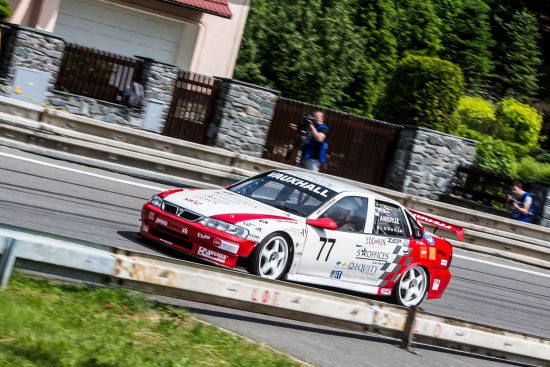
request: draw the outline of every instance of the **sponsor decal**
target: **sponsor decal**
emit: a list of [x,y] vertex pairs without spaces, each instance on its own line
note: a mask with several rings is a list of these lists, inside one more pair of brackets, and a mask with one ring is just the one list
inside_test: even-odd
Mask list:
[[389,254],[384,252],[367,250],[366,248],[358,248],[356,252],[356,257],[357,259],[370,260],[374,260],[383,261],[388,260]]
[[425,246],[420,246],[420,259],[427,259],[427,247]]
[[222,254],[218,252],[202,247],[199,247],[198,251],[198,255],[211,260],[222,263],[226,263],[225,262],[227,258],[227,255]]
[[441,266],[447,266],[448,264],[448,260],[444,259],[442,259],[441,262]]
[[263,224],[268,224],[268,222],[269,221],[265,220],[260,219],[259,222]]
[[427,243],[432,246],[435,245],[435,240],[430,232],[429,232],[425,230],[424,233],[424,237]]
[[273,172],[269,174],[268,173],[267,177],[299,187],[309,191],[314,194],[316,194],[321,197],[328,198],[334,195],[334,192],[324,187],[298,178],[293,176],[277,172]]
[[437,291],[439,288],[440,284],[440,280],[438,279],[434,279],[432,286],[432,290]]
[[387,238],[387,242],[391,244],[402,244],[404,240],[400,239],[389,238],[388,240]]
[[213,240],[214,247],[215,246],[221,249],[229,252],[235,254],[237,253],[239,249],[239,245],[220,239],[217,238]]
[[145,224],[142,225],[142,230],[147,233],[149,232],[149,226]]
[[375,246],[386,246],[386,239],[378,237],[368,237],[367,235],[366,240],[366,245]]
[[366,264],[353,262],[350,262],[347,268],[348,270],[357,271],[363,274],[370,274],[370,275],[374,274],[378,270],[378,266],[370,264]]
[[149,212],[148,215],[148,219],[151,220],[155,220],[155,213],[153,212]]
[[167,221],[162,219],[163,218],[157,218],[156,217],[155,224],[160,224],[164,226],[168,226],[168,222]]
[[381,288],[381,291],[380,292],[382,295],[389,296],[392,294],[392,289],[390,288]]
[[172,245],[172,242],[166,240],[162,238],[159,238],[160,241],[169,245]]
[[347,264],[346,262],[338,261],[336,263],[336,267],[339,268],[345,269],[347,268]]
[[398,225],[400,224],[400,222],[399,218],[393,217],[386,215],[382,216],[379,216],[379,221],[383,222],[390,223]]
[[429,250],[429,260],[436,260],[436,249],[432,247],[430,247]]
[[420,221],[431,224],[438,227],[450,230],[452,230],[453,226],[437,220],[436,219],[425,216],[414,211],[414,215],[418,221]]
[[331,270],[330,276],[331,278],[340,279],[341,279],[343,273],[344,272],[340,271],[333,270],[332,272]]
[[254,234],[250,234],[247,236],[247,240],[248,239],[255,241],[259,241],[260,237],[260,236]]
[[188,228],[186,227],[182,227],[181,230],[182,234],[187,235],[188,235]]
[[188,198],[184,198],[184,200],[191,203],[195,205],[202,205],[202,202],[196,199]]
[[203,234],[199,232],[198,234],[197,232],[197,237],[198,237],[202,239],[206,239],[207,240],[211,238],[209,235]]

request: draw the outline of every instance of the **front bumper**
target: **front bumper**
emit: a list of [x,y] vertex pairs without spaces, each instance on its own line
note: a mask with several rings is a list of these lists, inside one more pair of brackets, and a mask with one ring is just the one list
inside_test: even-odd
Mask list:
[[213,263],[233,268],[236,264],[238,258],[249,256],[254,247],[256,242],[238,237],[203,225],[196,222],[191,222],[165,212],[149,203],[145,203],[141,212],[141,218],[142,222],[140,230],[141,235],[158,243],[163,244]]

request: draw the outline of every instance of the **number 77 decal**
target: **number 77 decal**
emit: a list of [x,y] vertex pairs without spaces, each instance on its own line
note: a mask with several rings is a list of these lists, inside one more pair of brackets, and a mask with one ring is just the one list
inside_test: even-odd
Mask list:
[[321,248],[316,259],[316,261],[320,261],[319,260],[327,242],[330,243],[330,247],[324,261],[326,262],[327,261],[334,246],[336,241],[336,239],[329,239],[321,237],[320,240],[322,244]]

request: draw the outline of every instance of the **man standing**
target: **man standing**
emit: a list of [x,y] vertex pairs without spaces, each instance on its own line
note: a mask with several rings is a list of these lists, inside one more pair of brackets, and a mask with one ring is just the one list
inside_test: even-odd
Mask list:
[[530,193],[523,190],[523,185],[521,182],[515,181],[512,186],[510,195],[509,193],[506,198],[507,202],[507,207],[511,214],[512,218],[524,222],[530,223],[534,215],[534,206],[533,199]]
[[301,163],[302,167],[312,171],[319,172],[321,166],[326,160],[326,154],[328,146],[327,137],[329,130],[328,126],[324,124],[324,114],[320,111],[316,111],[312,114],[315,118],[314,121],[309,121],[309,131],[303,142]]

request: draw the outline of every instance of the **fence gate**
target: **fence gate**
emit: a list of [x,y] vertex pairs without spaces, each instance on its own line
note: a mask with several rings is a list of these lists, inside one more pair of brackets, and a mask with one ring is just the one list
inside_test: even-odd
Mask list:
[[325,122],[329,127],[327,164],[320,170],[322,172],[358,181],[376,185],[383,185],[387,169],[394,152],[398,134],[401,126],[316,106],[285,98],[280,98],[277,103],[263,155],[264,158],[293,165],[299,164],[301,156],[300,148],[302,137],[298,131],[289,128],[290,123],[298,124],[303,114],[317,110],[323,111],[325,115]]
[[209,122],[214,113],[218,86],[218,81],[210,77],[186,71],[180,71],[177,80],[170,109],[167,118],[163,134],[168,136],[202,144],[205,141],[206,131]]

